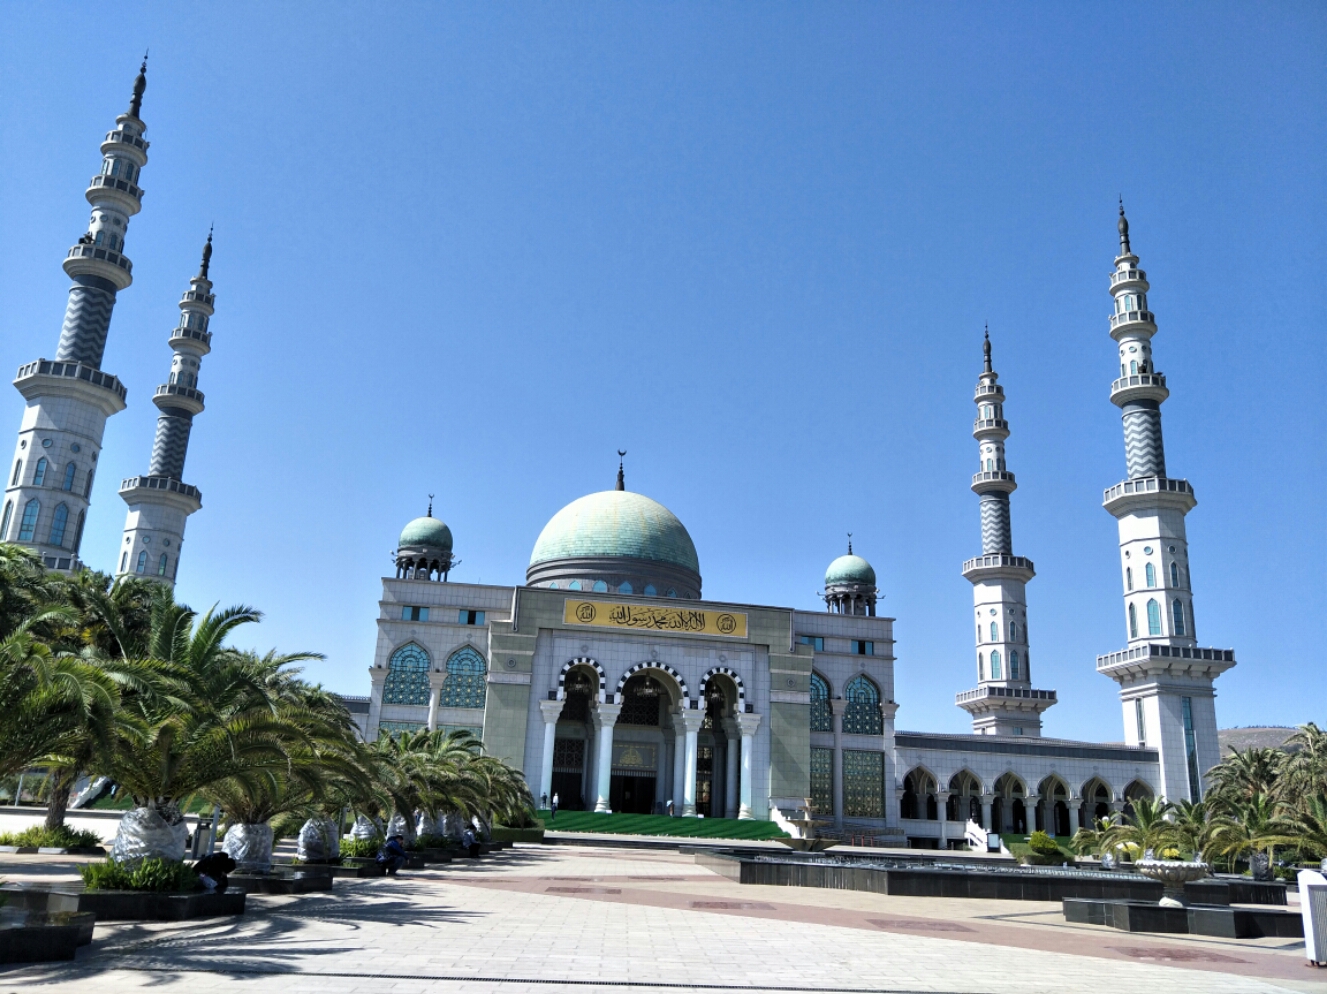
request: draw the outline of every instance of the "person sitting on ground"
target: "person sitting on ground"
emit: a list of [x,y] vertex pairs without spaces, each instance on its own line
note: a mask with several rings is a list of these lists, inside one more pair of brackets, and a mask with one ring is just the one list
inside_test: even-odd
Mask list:
[[467,826],[462,835],[462,846],[467,849],[470,858],[478,858],[480,855],[480,845],[472,828]]
[[224,894],[228,886],[228,874],[234,871],[237,865],[234,859],[223,851],[217,851],[203,857],[194,864],[193,869],[206,890]]
[[389,837],[386,841],[376,857],[376,861],[385,867],[387,875],[396,875],[398,870],[406,863],[408,856],[403,844],[403,836],[398,834]]

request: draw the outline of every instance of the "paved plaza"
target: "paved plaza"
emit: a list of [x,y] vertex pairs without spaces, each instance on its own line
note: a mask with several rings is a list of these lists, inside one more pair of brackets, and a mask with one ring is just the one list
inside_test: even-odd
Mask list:
[[[1299,940],[1239,940],[1131,935],[1104,928],[1065,925],[1057,904],[897,897],[815,889],[742,886],[697,866],[690,856],[668,851],[561,846],[517,848],[476,863],[462,862],[393,879],[335,881],[335,893],[294,897],[250,896],[246,916],[187,923],[97,925],[95,941],[71,963],[0,970],[0,994],[241,989],[259,994],[374,992],[558,992],[625,989],[641,992],[701,989],[725,991],[980,992],[1011,994],[1229,992],[1327,991],[1327,972],[1307,969]],[[75,879],[74,862],[10,855],[0,866],[0,875],[10,882]]]

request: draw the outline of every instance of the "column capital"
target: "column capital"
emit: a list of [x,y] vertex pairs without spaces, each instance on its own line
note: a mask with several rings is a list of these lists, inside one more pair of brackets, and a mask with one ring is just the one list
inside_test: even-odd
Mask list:
[[428,680],[431,692],[435,695],[442,689],[446,681],[447,674],[436,669],[428,672]]
[[830,702],[830,706],[832,725],[832,730],[835,735],[842,735],[843,727],[843,720],[846,709],[847,702],[840,699],[835,699]]
[[749,737],[754,736],[760,723],[762,717],[760,714],[748,713],[742,713],[735,716],[741,731],[742,737]]
[[540,709],[545,723],[549,725],[556,724],[563,709],[564,701],[557,701],[544,700],[539,702]]
[[374,686],[381,687],[385,682],[388,672],[387,667],[370,667],[369,671],[371,682]]
[[595,729],[612,728],[615,724],[623,705],[598,702],[591,711],[591,718]]
[[702,726],[707,713],[702,711],[675,709],[673,713],[675,728],[679,720],[688,735],[698,733]]

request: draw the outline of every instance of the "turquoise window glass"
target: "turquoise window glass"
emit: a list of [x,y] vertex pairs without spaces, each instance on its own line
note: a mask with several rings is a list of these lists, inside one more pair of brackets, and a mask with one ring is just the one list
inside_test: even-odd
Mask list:
[[1011,650],[1009,656],[1010,679],[1016,680],[1020,678],[1019,657],[1017,650]]
[[1186,629],[1183,604],[1179,599],[1175,599],[1172,606],[1174,635],[1183,636],[1186,634]]
[[160,557],[158,567],[158,576],[165,576],[167,571],[168,559],[167,554],[163,553]]
[[811,716],[811,732],[832,732],[833,727],[829,701],[829,688],[827,682],[818,674],[813,672],[810,682]]
[[1160,610],[1158,602],[1154,599],[1150,599],[1147,603],[1148,630],[1150,635],[1158,635],[1162,634],[1161,623]]
[[7,535],[11,517],[12,517],[13,505],[13,501],[7,501],[4,508],[3,519],[0,523],[0,541],[5,541]]
[[1170,563],[1171,586],[1179,587],[1180,583],[1178,565],[1174,562]]
[[990,622],[990,640],[993,642],[999,642],[999,631],[997,622]]
[[601,580],[598,580],[594,582],[592,589],[595,592],[607,592],[608,587],[605,581]]
[[446,707],[453,707],[482,709],[485,705],[486,679],[486,666],[483,658],[474,648],[467,646],[454,653],[448,658],[446,666],[447,677],[442,690],[440,703]]
[[32,541],[34,536],[36,523],[40,506],[38,500],[34,498],[25,504],[24,511],[20,523],[18,542]]
[[72,491],[76,472],[76,464],[72,462],[66,466],[64,477],[62,484],[62,490],[67,491]]
[[48,465],[46,457],[43,457],[38,460],[34,473],[33,486],[43,486]]
[[428,705],[430,694],[428,675],[431,661],[428,652],[412,641],[397,649],[390,657],[388,663],[388,673],[384,683],[383,704]]
[[55,509],[52,519],[48,540],[49,544],[57,546],[63,546],[68,519],[68,507],[62,502]]
[[1147,587],[1151,588],[1156,586],[1156,574],[1154,565],[1148,562],[1145,566],[1145,574]]
[[653,584],[647,584],[642,592],[646,596],[657,596],[657,590]]
[[618,587],[618,592],[622,594],[630,594],[634,593],[634,588],[630,582],[624,582]]
[[982,653],[979,653],[978,657],[979,671],[979,681],[984,680],[985,678],[985,668],[984,657]]
[[1002,679],[1001,675],[1002,671],[1001,666],[1001,653],[997,650],[993,650],[990,656],[991,675],[991,679],[995,680]]
[[843,732],[853,734],[881,734],[883,729],[879,691],[875,684],[865,677],[860,675],[849,682],[844,691],[844,697],[846,704],[843,722]]
[[136,572],[140,574],[144,573],[146,566],[148,552],[144,550],[139,553],[136,565]]
[[1136,638],[1138,635],[1137,617],[1135,605],[1129,603],[1128,607],[1129,633],[1131,638]]
[[568,590],[574,590],[578,591],[582,590],[580,580],[572,580],[568,586]]

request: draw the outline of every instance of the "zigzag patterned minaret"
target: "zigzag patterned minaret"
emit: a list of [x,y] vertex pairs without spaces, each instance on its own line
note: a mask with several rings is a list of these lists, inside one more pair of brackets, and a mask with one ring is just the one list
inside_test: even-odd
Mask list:
[[958,694],[955,703],[973,716],[973,727],[976,734],[1041,735],[1041,713],[1056,703],[1056,692],[1031,688],[1025,584],[1035,576],[1032,560],[1012,554],[1009,496],[1017,486],[1014,475],[1006,469],[1004,442],[1011,432],[1003,411],[1005,396],[992,365],[989,333],[984,340],[984,367],[973,398],[979,409],[972,432],[979,445],[979,471],[973,476],[971,488],[980,498],[983,554],[964,563],[963,574],[974,586],[978,688]]
[[1235,665],[1233,650],[1197,648],[1184,516],[1197,504],[1193,489],[1186,480],[1167,478],[1159,407],[1169,396],[1165,376],[1155,371],[1150,343],[1158,328],[1147,304],[1148,281],[1130,247],[1129,226],[1121,203],[1118,224],[1120,251],[1110,280],[1115,312],[1110,317],[1111,335],[1118,345],[1119,376],[1112,384],[1111,401],[1122,409],[1128,479],[1105,491],[1104,505],[1118,523],[1128,649],[1098,657],[1096,669],[1120,683],[1127,742],[1160,750],[1161,792],[1170,801],[1201,798],[1203,774],[1219,761],[1213,679]]
[[198,275],[193,278],[179,305],[181,311],[180,324],[171,331],[169,343],[174,353],[168,382],[157,387],[153,400],[160,410],[148,475],[123,480],[119,493],[129,506],[116,576],[139,574],[173,585],[177,572],[187,517],[201,508],[201,495],[197,488],[181,482],[193,417],[204,409],[204,394],[197,388],[201,359],[210,352],[211,333],[208,327],[215,301],[209,276],[213,237],[209,232]]
[[118,378],[100,370],[117,293],[132,284],[132,263],[123,253],[129,219],[140,211],[143,191],[137,184],[150,144],[142,138],[147,127],[139,117],[146,85],[145,60],[134,83],[130,106],[101,143],[102,169],[91,181],[85,195],[92,208],[89,228],[69,251],[62,267],[73,280],[55,360],[40,359],[19,368],[14,384],[27,402],[20,429],[13,468],[9,471],[0,526],[0,538],[38,550],[47,568],[68,571],[80,568],[78,554],[107,418],[125,408],[126,390]]

